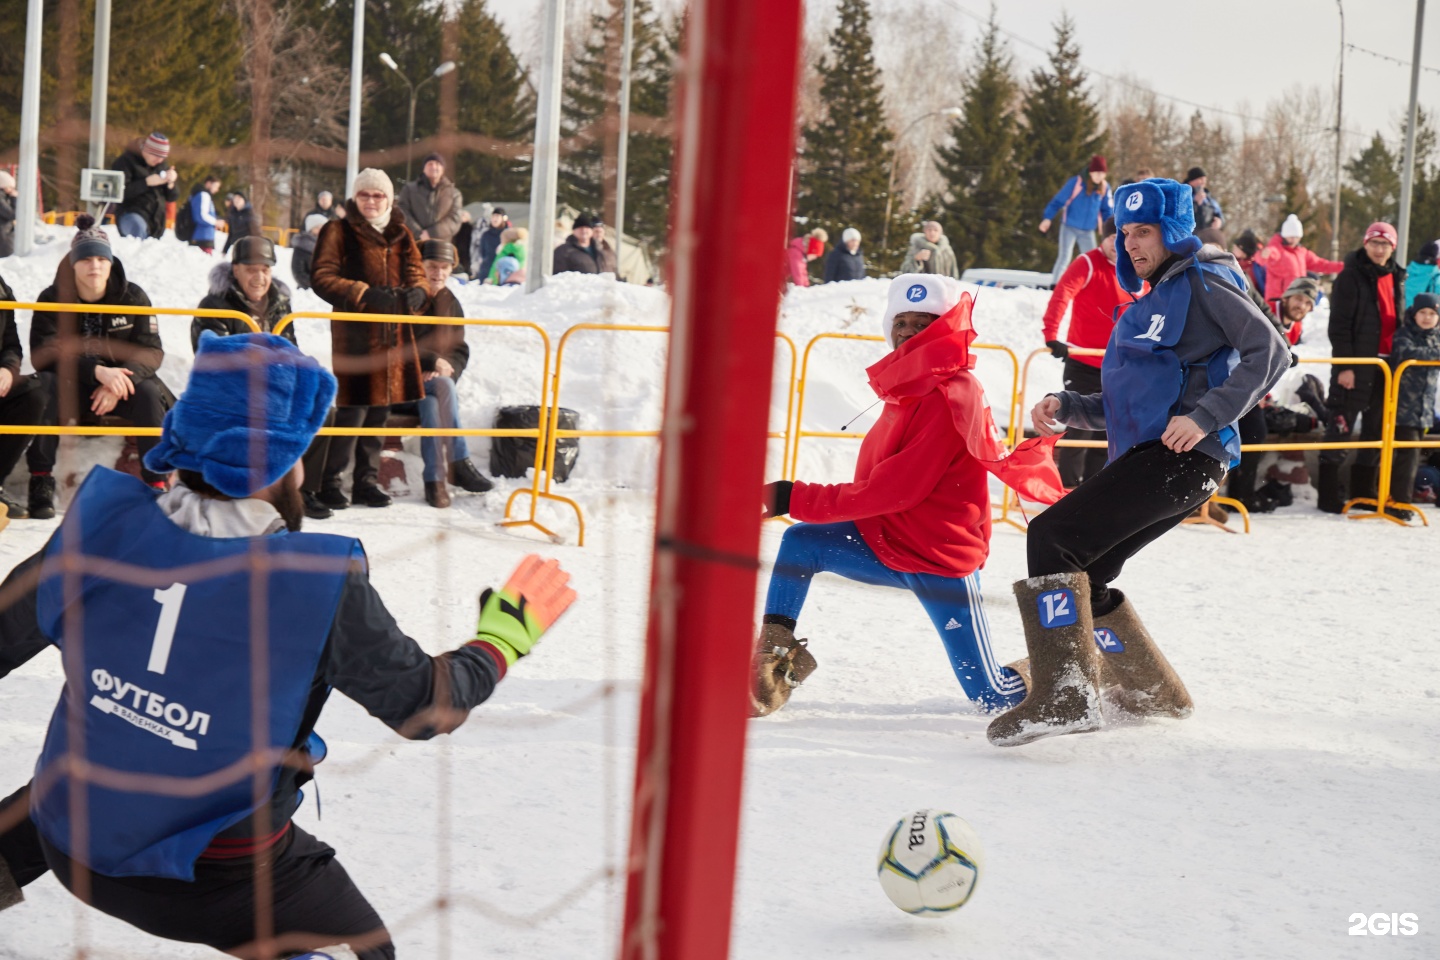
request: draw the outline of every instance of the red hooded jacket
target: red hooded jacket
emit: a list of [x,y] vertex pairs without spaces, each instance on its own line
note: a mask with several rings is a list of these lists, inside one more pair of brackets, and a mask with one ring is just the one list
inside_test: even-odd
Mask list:
[[1265,249],[1258,251],[1254,261],[1265,267],[1267,273],[1264,294],[1265,299],[1272,302],[1280,300],[1293,281],[1310,273],[1337,274],[1345,268],[1343,262],[1326,260],[1303,246],[1287,247],[1279,234],[1272,236]]
[[[1043,318],[1043,335],[1046,342],[1059,339],[1059,328],[1068,306],[1071,313],[1066,342],[1074,346],[1104,350],[1107,345],[1115,323],[1115,307],[1132,303],[1133,299],[1120,285],[1114,267],[1106,258],[1102,249],[1097,247],[1072,261],[1053,290]],[[1101,356],[1077,356],[1073,359],[1099,369],[1103,361]]]
[[970,370],[975,365],[968,348],[975,335],[970,326],[971,297],[965,294],[959,305],[868,369],[871,387],[884,402],[884,413],[862,442],[853,483],[837,484],[794,483],[790,499],[790,516],[806,522],[853,521],[867,544],[887,567],[898,572],[964,577],[984,566],[992,525],[987,470],[1035,502],[1054,503],[1064,492],[1052,457],[1056,437],[1024,441],[1008,458],[981,386]]

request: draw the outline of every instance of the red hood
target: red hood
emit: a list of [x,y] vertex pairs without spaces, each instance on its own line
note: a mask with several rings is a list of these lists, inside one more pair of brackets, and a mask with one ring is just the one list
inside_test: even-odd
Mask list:
[[966,292],[955,307],[931,323],[928,327],[867,369],[870,385],[880,399],[893,403],[910,402],[926,395],[960,372],[973,368],[975,361],[968,348],[976,337],[971,322],[973,298]]

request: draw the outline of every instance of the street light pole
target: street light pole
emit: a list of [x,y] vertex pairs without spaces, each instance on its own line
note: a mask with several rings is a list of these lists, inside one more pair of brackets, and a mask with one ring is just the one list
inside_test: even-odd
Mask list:
[[1338,261],[1340,250],[1341,195],[1343,174],[1342,161],[1342,127],[1344,64],[1345,56],[1345,26],[1343,6],[1343,0],[1336,0],[1340,15],[1341,37],[1339,71],[1337,94],[1335,133],[1335,183],[1333,204],[1331,258]]
[[938,115],[954,118],[963,115],[963,109],[956,107],[948,107],[921,115],[905,127],[895,138],[896,149],[892,150],[892,158],[887,182],[885,215],[882,228],[881,251],[888,250],[888,234],[893,204],[893,189],[898,161],[898,146],[905,136],[923,121]]
[[397,74],[406,85],[409,91],[409,104],[406,143],[406,182],[410,180],[412,169],[414,130],[414,119],[419,89],[429,80],[441,77],[453,71],[457,67],[453,61],[446,61],[437,66],[434,70],[417,84],[412,84],[393,58],[388,52],[379,55],[382,63]]
[[1410,226],[1415,160],[1415,149],[1418,115],[1418,87],[1420,79],[1425,0],[1417,0],[1407,126],[1401,188],[1396,259],[1402,265],[1407,264],[1408,250],[1408,235]]

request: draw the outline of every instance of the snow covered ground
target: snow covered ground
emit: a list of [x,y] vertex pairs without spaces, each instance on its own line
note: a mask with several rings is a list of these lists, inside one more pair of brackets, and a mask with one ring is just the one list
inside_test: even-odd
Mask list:
[[[1440,957],[1440,852],[1433,823],[1440,783],[1440,673],[1430,580],[1439,532],[1328,517],[1299,507],[1258,518],[1251,537],[1185,527],[1149,547],[1120,579],[1197,700],[1194,718],[1129,726],[1002,751],[987,745],[983,718],[964,699],[928,622],[909,595],[822,577],[800,622],[821,667],[783,712],[751,726],[733,956],[737,958],[1251,958]],[[587,546],[579,548],[559,511],[566,544],[537,543],[575,573],[581,601],[459,732],[428,744],[405,743],[342,697],[333,698],[319,726],[332,751],[297,821],[332,845],[392,928],[402,957],[593,958],[614,955],[623,884],[612,877],[623,861],[649,558],[652,440],[586,441],[569,494],[587,507]],[[429,510],[415,492],[384,511],[351,509],[319,528],[354,533],[367,544],[377,585],[402,625],[434,653],[460,642],[472,631],[477,589],[501,579],[538,538],[496,527],[511,481],[484,498],[460,495],[451,511]],[[945,920],[914,920],[891,907],[872,876],[881,833],[904,813],[929,805],[967,817],[986,843],[987,871],[971,904]],[[45,960],[78,955],[176,960],[213,956],[208,950],[158,942],[78,904],[49,877],[27,888],[28,903],[0,915],[0,959]],[[656,424],[664,337],[636,332],[574,359],[564,399],[595,423],[636,430]],[[536,318],[554,336],[575,321],[665,323],[662,293],[565,276],[535,297],[469,288],[461,293],[472,315]],[[59,658],[47,652],[0,684],[0,795],[26,779],[59,687]],[[481,425],[498,404],[533,402],[538,370],[517,335],[471,334],[474,372],[463,381],[466,417]],[[790,293],[781,326],[799,341],[821,330],[873,333],[884,284],[871,281]],[[880,345],[838,344],[816,357],[813,429],[833,429],[870,403],[861,367],[880,354]],[[204,288],[202,254],[121,240],[118,251],[158,304],[193,305]],[[983,584],[997,654],[1006,661],[1024,654],[1009,582],[1024,575],[1024,535],[998,528]],[[982,341],[1036,345],[1043,295],[985,290],[976,315]],[[855,454],[851,441],[806,440],[801,476],[838,479]],[[0,571],[39,548],[54,522],[15,522],[0,537]],[[1352,914],[1417,913],[1419,934],[1351,937]],[[54,270],[42,257],[0,263],[20,297],[34,296]],[[169,321],[165,375],[179,388],[190,358],[184,323]],[[764,528],[763,556],[773,558],[782,527]],[[325,355],[322,331],[301,331],[302,343]],[[992,401],[1009,387],[982,369]],[[441,890],[458,905],[444,914],[431,908]]]

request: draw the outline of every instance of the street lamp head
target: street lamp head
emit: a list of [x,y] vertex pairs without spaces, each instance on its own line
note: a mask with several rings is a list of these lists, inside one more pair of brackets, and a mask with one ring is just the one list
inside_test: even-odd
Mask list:
[[452,61],[445,61],[435,68],[432,75],[435,77],[441,77],[455,70],[457,65]]
[[939,111],[940,115],[952,118],[957,118],[963,116],[964,112],[963,108],[951,106],[943,109]]
[[380,54],[379,58],[383,64],[392,70],[399,72],[398,64],[388,52],[384,52]]

